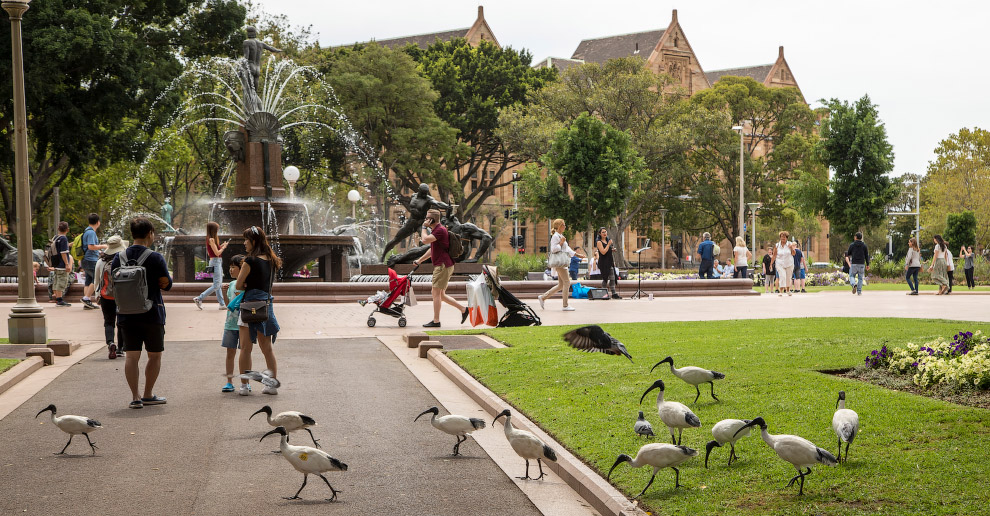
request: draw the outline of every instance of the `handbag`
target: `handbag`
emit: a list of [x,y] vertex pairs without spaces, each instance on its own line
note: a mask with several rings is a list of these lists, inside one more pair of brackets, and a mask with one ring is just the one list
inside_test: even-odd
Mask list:
[[269,262],[270,272],[269,297],[267,300],[247,301],[242,301],[239,306],[240,312],[240,317],[241,321],[247,324],[259,323],[263,323],[267,321],[269,317],[269,306],[271,299],[271,292],[275,274],[275,270]]
[[207,266],[206,268],[205,266],[204,272],[208,274],[213,274],[215,271],[215,267],[213,266]]
[[557,252],[549,253],[548,266],[552,268],[565,268],[569,266],[570,262],[570,256],[566,252],[562,251]]

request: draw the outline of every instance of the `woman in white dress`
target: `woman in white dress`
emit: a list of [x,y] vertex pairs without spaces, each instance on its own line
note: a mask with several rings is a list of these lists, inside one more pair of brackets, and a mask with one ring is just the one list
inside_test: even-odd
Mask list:
[[788,242],[789,232],[782,230],[779,234],[780,240],[775,246],[775,251],[773,261],[773,266],[776,271],[780,289],[777,296],[782,296],[785,291],[789,297],[792,295],[790,288],[794,266],[794,260],[795,248],[793,242]]

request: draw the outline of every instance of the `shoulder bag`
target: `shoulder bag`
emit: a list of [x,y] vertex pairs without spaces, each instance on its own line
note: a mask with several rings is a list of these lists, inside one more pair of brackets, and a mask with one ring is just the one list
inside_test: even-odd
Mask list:
[[242,301],[239,308],[241,321],[247,324],[262,323],[266,322],[269,317],[269,306],[272,298],[271,294],[275,273],[274,264],[268,261],[270,271],[269,296],[267,300],[246,301]]

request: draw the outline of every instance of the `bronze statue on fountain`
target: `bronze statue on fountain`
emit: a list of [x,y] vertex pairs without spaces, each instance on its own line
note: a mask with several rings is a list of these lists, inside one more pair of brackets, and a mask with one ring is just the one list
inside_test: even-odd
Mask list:
[[[417,194],[413,196],[410,204],[409,215],[404,224],[384,249],[383,258],[388,251],[398,243],[414,233],[424,222],[426,213],[431,207],[436,207],[447,213],[441,222],[447,228],[451,235],[461,239],[464,251],[460,256],[452,257],[455,262],[472,263],[478,262],[488,249],[493,240],[490,234],[472,223],[462,223],[452,214],[454,206],[438,201],[429,194],[429,185],[421,184]],[[420,245],[388,258],[387,265],[391,267],[396,264],[407,264],[411,263],[423,255],[429,249],[429,245]],[[474,257],[470,257],[476,240],[478,247]]]

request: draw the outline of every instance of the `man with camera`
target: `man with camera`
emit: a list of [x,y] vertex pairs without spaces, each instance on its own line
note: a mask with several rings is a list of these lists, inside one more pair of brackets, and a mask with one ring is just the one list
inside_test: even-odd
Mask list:
[[440,222],[441,215],[438,209],[428,209],[421,233],[421,243],[430,245],[430,249],[421,257],[413,262],[418,265],[431,258],[433,263],[432,288],[431,292],[434,312],[433,320],[422,326],[429,328],[441,327],[439,318],[441,302],[446,302],[460,311],[462,325],[467,318],[469,310],[445,293],[448,283],[453,273],[454,263],[449,253],[450,234]]

